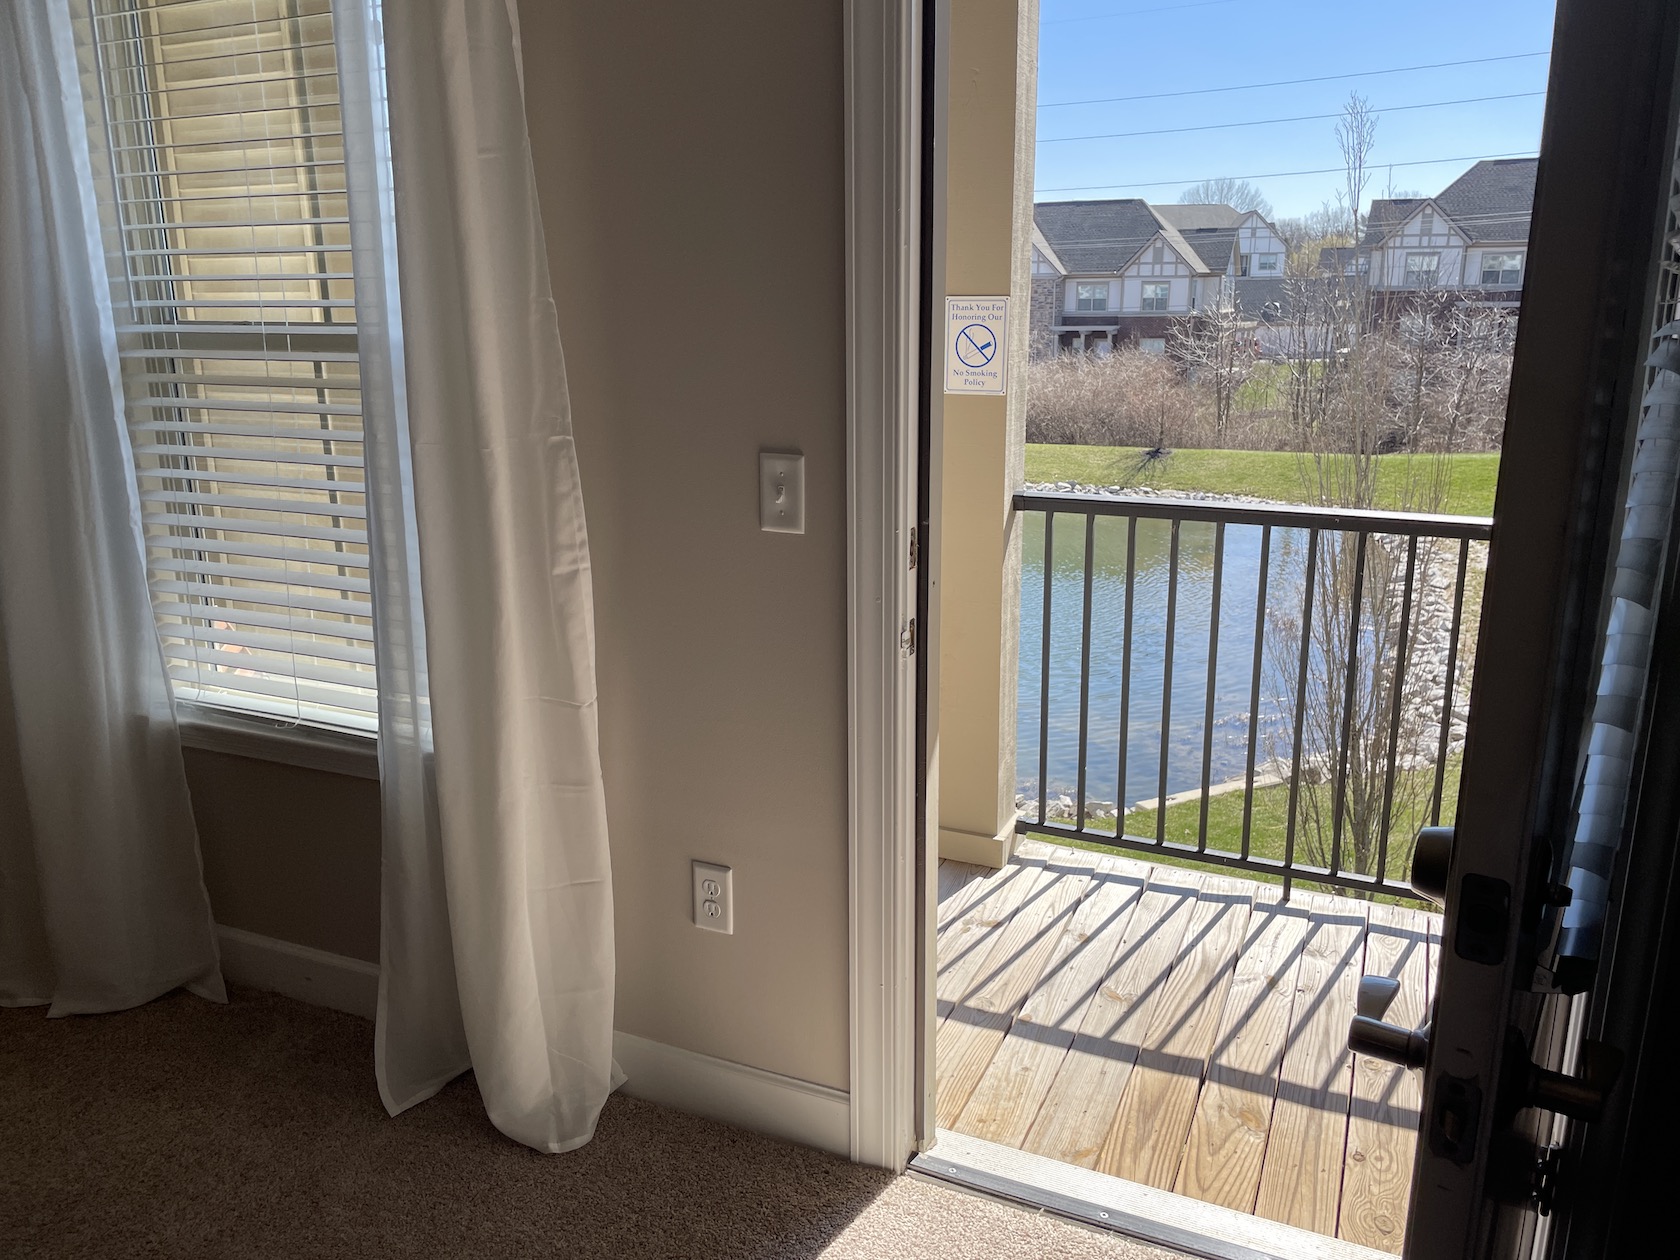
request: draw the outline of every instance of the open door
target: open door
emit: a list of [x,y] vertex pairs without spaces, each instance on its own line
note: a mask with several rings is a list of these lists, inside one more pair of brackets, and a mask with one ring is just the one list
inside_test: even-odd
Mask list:
[[1362,1051],[1389,1034],[1394,1055],[1424,1059],[1424,1106],[1406,1255],[1425,1258],[1575,1254],[1601,1232],[1593,1199],[1578,1196],[1583,1143],[1619,1150],[1619,1134],[1606,1133],[1629,1046],[1609,1045],[1604,1002],[1615,966],[1648,929],[1640,916],[1661,911],[1662,897],[1623,899],[1641,782],[1661,768],[1646,764],[1652,644],[1675,634],[1664,592],[1671,588],[1676,452],[1673,417],[1680,409],[1680,343],[1676,336],[1677,210],[1675,51],[1680,39],[1680,9],[1636,0],[1565,0],[1560,4],[1531,235],[1532,269],[1522,308],[1455,831],[1421,847],[1419,885],[1441,888],[1446,914],[1433,1022],[1410,1040],[1366,1023]]

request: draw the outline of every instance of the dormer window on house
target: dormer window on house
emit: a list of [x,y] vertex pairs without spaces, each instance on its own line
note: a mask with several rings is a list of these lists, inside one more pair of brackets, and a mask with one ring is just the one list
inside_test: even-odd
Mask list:
[[1163,312],[1169,309],[1170,286],[1167,282],[1143,283],[1142,288],[1142,310],[1149,312]]
[[1433,209],[1425,208],[1420,217],[1420,232],[1423,237],[1433,237],[1435,230],[1435,221]]
[[1425,288],[1435,286],[1438,277],[1440,256],[1437,251],[1407,253],[1405,261],[1405,280],[1408,288]]
[[1151,257],[1152,263],[1158,265],[1164,263],[1165,259],[1165,247],[1163,243],[1157,242],[1153,247]]
[[1076,284],[1076,310],[1083,312],[1105,312],[1108,308],[1109,286],[1107,282],[1099,282],[1089,283],[1081,282]]
[[1520,284],[1523,256],[1522,252],[1506,252],[1502,253],[1487,253],[1482,256],[1480,283],[1485,286],[1515,286]]
[[1264,253],[1253,256],[1253,273],[1262,276],[1280,274],[1282,256],[1278,253]]

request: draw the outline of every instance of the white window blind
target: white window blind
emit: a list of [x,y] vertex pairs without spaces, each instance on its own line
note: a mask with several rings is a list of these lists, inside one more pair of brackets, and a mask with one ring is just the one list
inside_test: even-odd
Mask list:
[[87,0],[81,49],[146,546],[150,586],[171,676],[180,699],[330,725],[372,730],[377,721],[364,496],[356,309],[330,0]]

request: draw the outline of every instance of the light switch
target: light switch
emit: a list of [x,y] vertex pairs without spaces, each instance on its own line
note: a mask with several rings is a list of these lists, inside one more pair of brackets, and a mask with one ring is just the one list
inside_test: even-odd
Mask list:
[[804,489],[803,454],[759,452],[759,484],[761,531],[804,534]]

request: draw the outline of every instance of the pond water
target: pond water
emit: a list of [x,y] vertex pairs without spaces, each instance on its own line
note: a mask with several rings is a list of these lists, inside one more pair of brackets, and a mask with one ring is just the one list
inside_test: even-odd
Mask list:
[[[1119,790],[1129,520],[1099,516],[1094,526],[1087,801],[1130,804],[1158,796],[1164,748],[1167,794],[1201,787],[1204,774],[1204,737],[1207,729],[1216,525],[1186,521],[1179,526],[1178,579],[1170,645],[1168,619],[1171,522],[1137,520],[1124,792]],[[1206,773],[1212,785],[1246,774],[1257,628],[1274,639],[1276,628],[1256,625],[1263,535],[1260,525],[1225,526],[1215,667],[1211,672],[1213,734]],[[1050,798],[1076,795],[1079,758],[1081,642],[1085,537],[1084,517],[1059,514],[1054,527],[1051,581],[1051,638],[1046,779]],[[1044,513],[1024,513],[1018,713],[1018,792],[1036,800],[1037,790],[1044,605]],[[1280,646],[1263,641],[1255,761],[1262,769],[1288,735],[1286,715],[1294,709],[1273,658]],[[1299,610],[1305,531],[1273,529],[1267,566],[1267,603],[1274,608]],[[1169,644],[1173,661],[1170,709],[1163,689]]]

